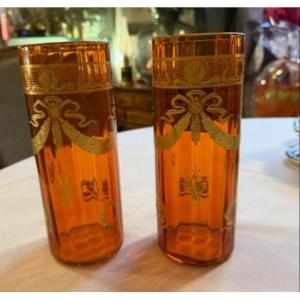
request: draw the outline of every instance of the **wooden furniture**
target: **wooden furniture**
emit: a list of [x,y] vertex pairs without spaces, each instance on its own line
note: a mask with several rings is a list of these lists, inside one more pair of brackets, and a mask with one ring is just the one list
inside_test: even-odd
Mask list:
[[144,127],[153,125],[152,124],[153,100],[152,95],[152,88],[147,86],[136,86],[132,87],[115,87],[114,90],[116,109],[118,128],[119,130],[123,130]]
[[17,47],[9,47],[0,49],[0,169],[20,160],[32,155],[32,147],[30,139],[31,139],[26,106],[25,101],[17,51]]
[[124,244],[116,255],[103,263],[85,266],[64,265],[55,260],[49,251],[37,172],[33,156],[0,171],[0,291],[236,291],[299,291],[299,168],[286,161],[284,152],[290,144],[298,141],[292,130],[292,118],[287,119],[242,119],[242,128],[235,246],[232,256],[223,264],[205,267],[199,267],[175,264],[158,249],[156,227],[154,158],[153,129],[147,128],[122,132],[118,136],[122,202],[124,226]]

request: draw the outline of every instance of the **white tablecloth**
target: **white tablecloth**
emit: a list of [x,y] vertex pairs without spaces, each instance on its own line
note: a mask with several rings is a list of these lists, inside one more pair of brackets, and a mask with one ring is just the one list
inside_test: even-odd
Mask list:
[[236,243],[234,251],[230,259],[223,264],[207,267],[200,267],[176,264],[162,254],[157,245],[156,232],[154,170],[154,152],[152,128],[123,132],[118,135],[121,178],[122,201],[125,233],[125,241],[121,249],[115,257],[100,264],[81,267],[65,265],[56,261],[49,252],[48,247],[36,167],[33,157],[29,158],[0,171],[0,291],[194,291],[299,291],[299,173],[298,168],[285,159],[284,151],[290,145],[298,141],[292,130],[292,119],[243,119],[238,201]]

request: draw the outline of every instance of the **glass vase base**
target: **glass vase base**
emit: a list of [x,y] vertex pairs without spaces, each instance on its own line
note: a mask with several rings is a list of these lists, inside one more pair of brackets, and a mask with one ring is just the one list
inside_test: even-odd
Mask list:
[[112,252],[108,254],[105,256],[89,260],[77,261],[70,260],[62,258],[53,253],[53,252],[50,247],[50,251],[55,260],[60,263],[68,265],[78,266],[82,266],[95,264],[99,264],[103,263],[112,258],[117,254],[121,247],[123,243],[121,243],[118,248],[117,248]]
[[180,255],[172,253],[166,252],[162,250],[166,256],[177,263],[182,264],[188,265],[203,266],[207,266],[220,264],[224,262],[229,259],[232,253],[232,251],[228,254],[225,256],[215,259],[206,261],[202,260],[197,260],[193,258],[187,257]]
[[74,227],[68,232],[61,232],[59,235],[59,243],[52,242],[50,234],[50,249],[54,257],[63,263],[81,265],[82,264],[88,264],[100,262],[113,256],[118,251],[121,246],[123,241],[122,236],[118,234],[117,226],[113,225],[104,228],[98,224],[90,224]]

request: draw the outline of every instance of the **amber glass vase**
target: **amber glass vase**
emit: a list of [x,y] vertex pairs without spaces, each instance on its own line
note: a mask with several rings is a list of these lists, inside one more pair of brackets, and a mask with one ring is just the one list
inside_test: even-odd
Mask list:
[[60,43],[23,46],[19,48],[19,55],[24,87],[32,135],[33,149],[37,163],[50,246],[51,251],[56,258],[64,262],[77,264],[95,262],[109,257],[119,249],[123,239],[119,184],[115,116],[112,89],[109,50],[107,43],[83,42],[76,43]]
[[179,262],[203,265],[221,262],[228,258],[233,248],[234,238],[239,145],[244,59],[244,35],[237,33],[214,33],[212,34],[196,34],[160,37],[153,39],[153,85],[155,104],[155,129],[157,200],[158,230],[158,238],[161,249],[171,258]]

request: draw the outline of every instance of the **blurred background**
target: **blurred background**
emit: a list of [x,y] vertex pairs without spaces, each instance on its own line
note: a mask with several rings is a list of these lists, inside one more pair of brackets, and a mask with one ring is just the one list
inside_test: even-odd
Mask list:
[[0,160],[0,169],[32,154],[28,122],[17,56],[17,46],[26,44],[83,40],[98,41],[108,41],[110,46],[118,127],[119,131],[148,126],[152,126],[151,57],[151,40],[154,36],[200,32],[214,32],[235,31],[247,33],[245,80],[243,106],[243,117],[290,117],[299,115],[299,34],[300,8],[0,8]]

